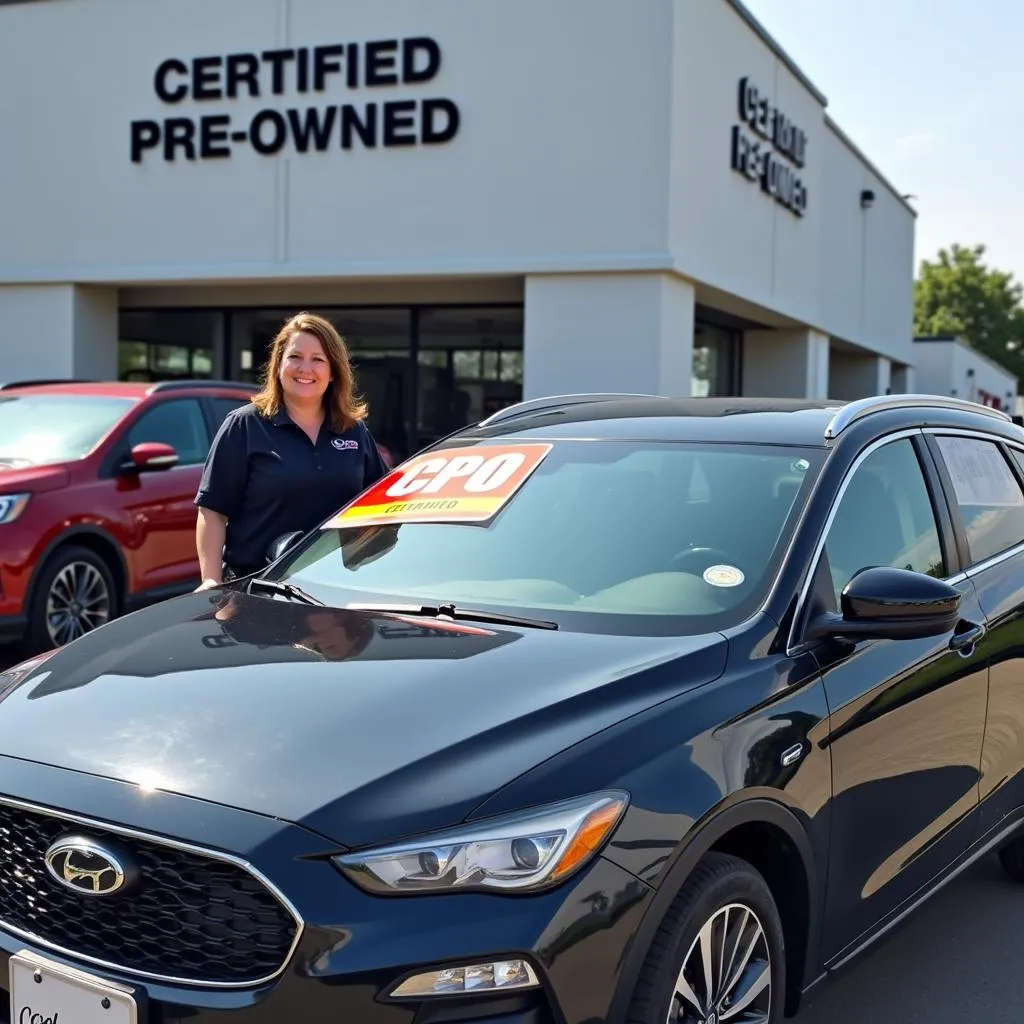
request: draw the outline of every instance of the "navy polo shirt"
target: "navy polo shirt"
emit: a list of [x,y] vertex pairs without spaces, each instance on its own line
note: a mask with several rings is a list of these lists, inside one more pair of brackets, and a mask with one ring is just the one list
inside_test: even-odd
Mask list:
[[272,418],[263,417],[252,403],[232,410],[221,425],[207,457],[195,504],[228,517],[224,560],[236,573],[247,574],[265,566],[269,545],[281,535],[294,531],[308,532],[386,474],[387,468],[366,425],[362,421],[343,433],[335,433],[325,419],[315,445],[283,408]]

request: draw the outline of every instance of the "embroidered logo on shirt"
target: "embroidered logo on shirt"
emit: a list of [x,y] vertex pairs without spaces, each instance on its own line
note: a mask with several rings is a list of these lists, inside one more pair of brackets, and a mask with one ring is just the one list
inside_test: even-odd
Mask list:
[[347,439],[335,438],[331,442],[332,446],[338,450],[359,450],[359,441]]

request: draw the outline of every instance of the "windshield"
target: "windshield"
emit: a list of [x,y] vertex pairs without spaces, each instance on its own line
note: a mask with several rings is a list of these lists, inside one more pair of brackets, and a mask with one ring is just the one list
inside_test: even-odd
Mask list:
[[[796,506],[802,505],[822,457],[821,450],[774,446],[610,441],[557,441],[490,520],[458,523],[411,522],[387,526],[383,513],[396,510],[366,496],[385,493],[374,488],[355,503],[378,517],[374,525],[340,528],[331,522],[304,542],[267,577],[290,582],[332,604],[393,603],[452,604],[551,619],[565,629],[657,634],[701,633],[743,620],[762,599],[784,545]],[[403,515],[454,516],[448,483],[436,487],[432,498],[422,476],[418,484],[400,467],[387,494],[412,494]],[[488,471],[486,467],[464,484],[469,508],[478,510]],[[440,470],[450,445],[427,452],[438,478],[453,474]],[[480,443],[467,450],[488,457],[488,449],[508,449],[509,441]],[[506,477],[493,455],[491,480]]]
[[40,394],[0,396],[0,469],[69,461],[83,457],[95,447],[133,404],[131,399],[100,396]]

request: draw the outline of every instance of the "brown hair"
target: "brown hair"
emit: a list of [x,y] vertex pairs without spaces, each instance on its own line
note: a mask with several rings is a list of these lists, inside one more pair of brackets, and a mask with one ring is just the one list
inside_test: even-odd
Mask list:
[[296,333],[306,332],[318,337],[330,366],[332,379],[324,395],[324,401],[333,431],[340,432],[349,429],[367,415],[367,404],[355,391],[354,373],[351,368],[347,346],[336,328],[325,318],[304,311],[296,314],[287,320],[274,338],[261,390],[251,400],[263,416],[272,417],[280,411],[284,397],[279,375],[284,353],[289,341]]

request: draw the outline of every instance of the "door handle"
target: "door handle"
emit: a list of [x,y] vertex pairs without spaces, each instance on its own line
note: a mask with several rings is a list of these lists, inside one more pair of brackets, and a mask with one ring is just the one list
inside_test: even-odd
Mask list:
[[955,633],[949,642],[950,649],[957,651],[964,651],[974,647],[981,638],[986,634],[987,630],[984,624],[968,622],[963,630]]

